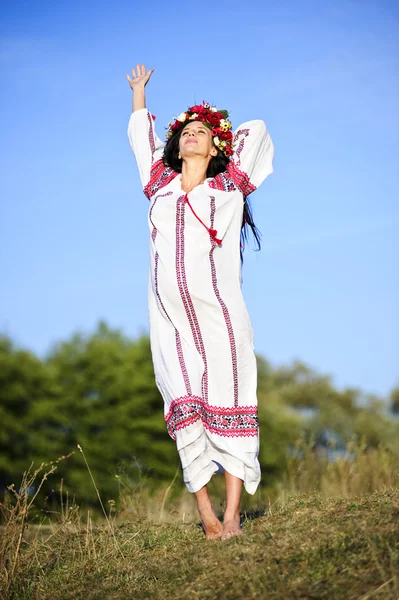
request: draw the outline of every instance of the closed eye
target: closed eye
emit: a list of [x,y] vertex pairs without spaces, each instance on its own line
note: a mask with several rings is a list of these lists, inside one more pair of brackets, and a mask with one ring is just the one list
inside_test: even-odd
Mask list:
[[[196,133],[206,133],[206,130],[204,129],[198,129],[193,131],[196,131]],[[186,130],[182,133],[182,136],[184,136],[188,134],[189,132],[190,131]]]

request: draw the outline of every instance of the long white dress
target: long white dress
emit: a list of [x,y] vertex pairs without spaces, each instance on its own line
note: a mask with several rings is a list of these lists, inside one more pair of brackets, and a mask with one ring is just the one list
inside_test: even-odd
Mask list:
[[146,108],[131,114],[128,126],[128,138],[137,163],[144,192],[150,201],[148,219],[150,234],[149,305],[151,346],[156,382],[164,401],[164,413],[169,435],[176,441],[187,489],[194,493],[207,483],[215,472],[224,470],[243,480],[246,492],[254,494],[260,481],[259,446],[256,387],[257,373],[253,341],[253,332],[241,289],[240,236],[244,198],[256,189],[273,170],[274,146],[263,121],[256,120],[243,123],[234,133],[234,152],[226,172],[205,181],[187,194],[181,189],[181,175],[162,164],[163,144],[156,134],[152,117]]

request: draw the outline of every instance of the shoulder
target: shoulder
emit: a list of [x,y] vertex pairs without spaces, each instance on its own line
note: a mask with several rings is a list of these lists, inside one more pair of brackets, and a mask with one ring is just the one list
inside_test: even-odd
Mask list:
[[237,192],[243,196],[247,196],[256,190],[256,187],[250,183],[248,175],[242,171],[233,159],[230,159],[226,171],[219,174],[210,180],[208,184],[210,188],[228,193]]
[[227,192],[232,192],[237,190],[237,186],[236,186],[232,177],[230,173],[229,168],[230,162],[226,170],[212,178],[208,183],[209,187],[216,190]]
[[158,192],[160,188],[162,188],[169,184],[178,174],[178,172],[168,166],[164,164],[162,158],[154,162],[151,168],[150,179],[148,183],[144,188],[144,192],[148,199]]

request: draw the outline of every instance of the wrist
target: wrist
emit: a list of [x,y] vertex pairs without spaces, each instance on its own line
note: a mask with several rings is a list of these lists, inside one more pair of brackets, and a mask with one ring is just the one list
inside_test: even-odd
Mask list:
[[132,100],[133,108],[133,112],[141,109],[146,107],[146,102],[145,98],[144,85],[143,87],[139,87],[134,89],[133,92]]

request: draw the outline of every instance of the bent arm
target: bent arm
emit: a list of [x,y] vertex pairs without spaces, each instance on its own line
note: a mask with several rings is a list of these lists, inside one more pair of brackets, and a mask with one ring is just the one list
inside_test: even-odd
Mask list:
[[273,171],[274,145],[265,124],[262,120],[254,120],[241,124],[235,132],[233,146],[234,151],[231,162],[231,168],[240,173],[242,181],[246,181],[245,187],[247,192],[254,191]]

